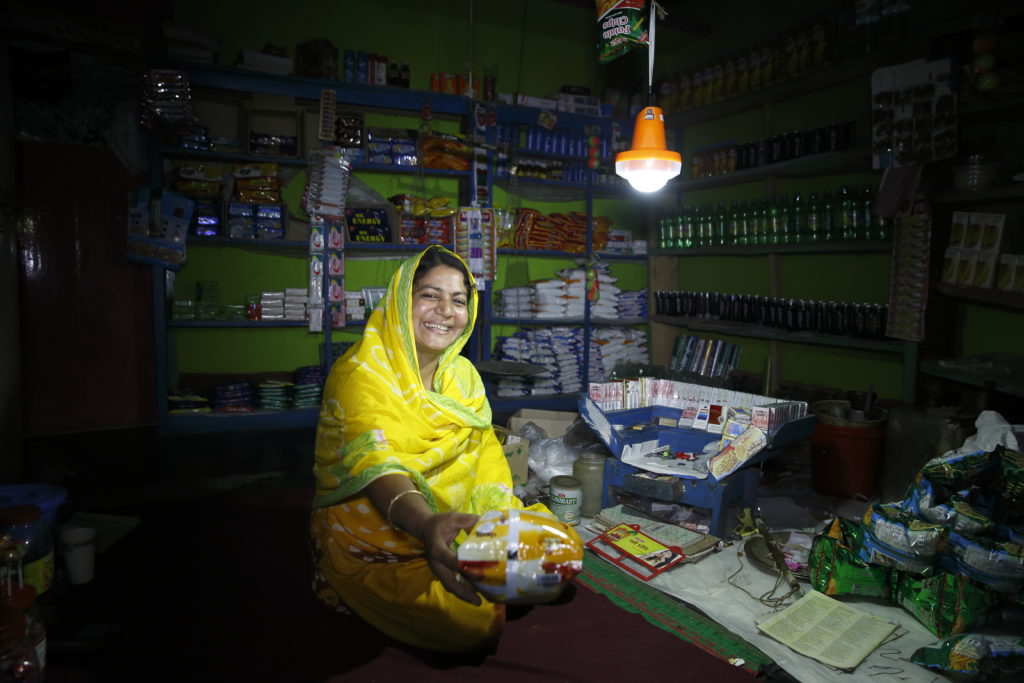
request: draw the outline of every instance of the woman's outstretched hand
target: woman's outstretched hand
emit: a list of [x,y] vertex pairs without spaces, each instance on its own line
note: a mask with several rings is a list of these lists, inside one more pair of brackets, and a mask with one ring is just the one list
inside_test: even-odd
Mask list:
[[478,515],[453,512],[447,512],[433,515],[425,521],[421,528],[421,538],[424,544],[426,557],[429,565],[442,584],[447,590],[461,599],[473,605],[481,605],[481,599],[472,585],[460,572],[456,553],[452,548],[452,544],[460,530],[469,530],[477,523]]

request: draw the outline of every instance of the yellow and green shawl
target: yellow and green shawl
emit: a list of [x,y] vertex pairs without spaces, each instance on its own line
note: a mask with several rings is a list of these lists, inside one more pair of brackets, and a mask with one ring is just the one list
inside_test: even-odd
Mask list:
[[362,339],[333,365],[326,384],[317,432],[314,471],[317,483],[314,508],[354,501],[370,482],[381,476],[398,472],[409,476],[425,495],[434,512],[454,511],[476,513],[503,507],[521,507],[512,493],[510,471],[491,424],[491,412],[480,376],[469,360],[459,354],[471,334],[477,314],[477,296],[472,297],[467,325],[461,336],[441,355],[433,387],[422,386],[411,325],[411,280],[423,253],[404,261],[392,279],[382,303],[369,316]]

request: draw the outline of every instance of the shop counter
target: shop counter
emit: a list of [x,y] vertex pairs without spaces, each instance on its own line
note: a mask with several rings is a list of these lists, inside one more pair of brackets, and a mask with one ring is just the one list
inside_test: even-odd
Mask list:
[[701,452],[707,443],[721,439],[721,435],[698,430],[669,426],[665,422],[677,422],[681,412],[679,408],[659,406],[610,411],[602,411],[588,396],[582,396],[579,402],[580,414],[607,445],[615,457],[605,460],[602,507],[611,507],[617,503],[617,492],[621,490],[667,502],[675,502],[711,511],[709,532],[718,537],[727,536],[728,511],[731,505],[738,502],[742,508],[754,508],[761,474],[758,465],[780,454],[788,445],[811,437],[816,419],[811,415],[786,422],[768,434],[767,445],[735,471],[719,480],[710,475],[705,478],[670,475],[662,475],[655,479],[634,476],[644,471],[621,460],[623,449],[628,445],[656,440],[659,445],[667,445],[673,451]]

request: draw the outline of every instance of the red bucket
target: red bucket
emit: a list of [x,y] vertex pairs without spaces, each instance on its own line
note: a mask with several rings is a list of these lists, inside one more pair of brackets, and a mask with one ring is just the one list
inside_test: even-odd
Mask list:
[[819,421],[816,425],[814,434],[811,440],[811,455],[812,483],[815,490],[820,493],[837,497],[852,498],[859,495],[870,499],[878,492],[884,452],[885,426],[848,427],[825,424]]

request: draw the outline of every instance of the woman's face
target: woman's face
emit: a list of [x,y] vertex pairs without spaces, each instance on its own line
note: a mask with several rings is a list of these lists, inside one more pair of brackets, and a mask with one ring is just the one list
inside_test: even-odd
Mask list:
[[445,265],[438,265],[431,269],[413,285],[411,317],[417,352],[421,366],[438,356],[460,336],[468,322],[469,293],[466,288],[463,274],[458,269]]

